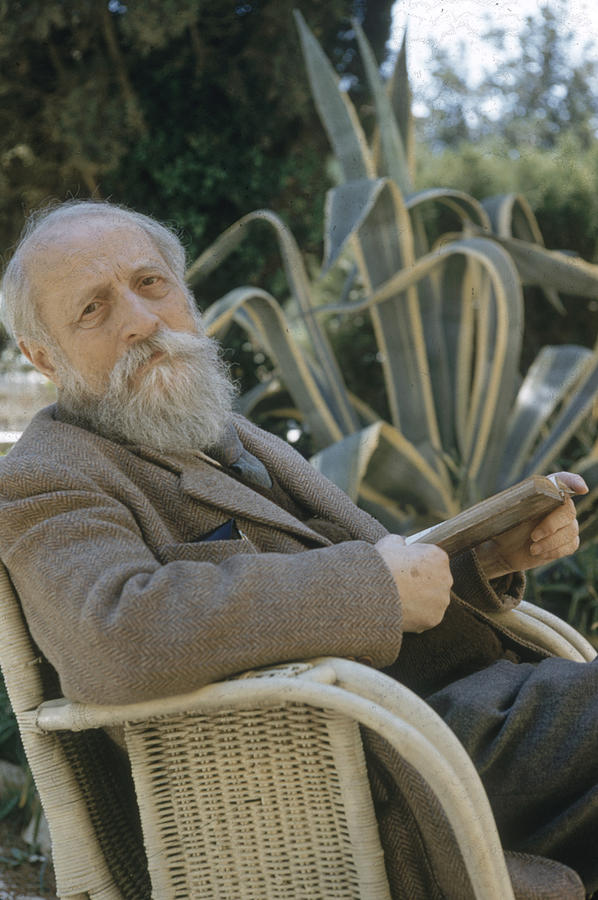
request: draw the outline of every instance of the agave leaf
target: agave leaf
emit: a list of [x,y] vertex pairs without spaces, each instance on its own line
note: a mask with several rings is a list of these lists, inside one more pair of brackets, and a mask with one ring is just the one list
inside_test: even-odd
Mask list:
[[297,304],[306,330],[310,338],[316,363],[321,371],[321,377],[325,383],[325,390],[335,417],[345,432],[355,430],[359,425],[349,401],[344,381],[326,334],[317,321],[311,296],[311,288],[300,251],[290,230],[282,220],[273,211],[261,209],[247,214],[227,229],[198,259],[188,270],[186,279],[195,285],[204,278],[232,252],[248,233],[248,226],[256,222],[264,222],[272,228],[277,238],[287,280],[291,293]]
[[594,352],[586,361],[583,374],[551,428],[549,435],[539,445],[523,471],[523,477],[533,473],[548,471],[560,452],[582,422],[590,413],[598,392],[598,352]]
[[[422,304],[413,288],[421,279],[411,277],[416,269],[410,231],[399,191],[387,178],[371,182],[360,182],[342,185],[330,193],[327,205],[327,267],[333,262],[350,237],[357,236],[357,258],[366,288],[376,296],[376,304],[369,304],[377,340],[380,349],[392,422],[441,469],[442,450],[432,386],[443,388],[437,397],[442,407],[444,440],[450,447],[453,431],[447,387],[450,375],[444,336],[439,331],[438,292],[428,291]],[[460,429],[461,443],[465,442],[474,463],[473,445],[477,438],[479,424],[485,437],[492,419],[480,412],[488,385],[498,386],[496,370],[488,383],[488,360],[493,357],[500,368],[501,352],[513,367],[505,382],[512,384],[518,361],[521,321],[521,294],[516,276],[506,254],[494,250],[495,245],[472,238],[471,248],[483,249],[481,258],[493,257],[494,270],[499,267],[503,275],[497,275],[499,301],[483,303],[479,315],[478,342],[472,394],[461,394],[458,403],[462,412],[466,404],[469,411],[468,424]],[[496,357],[492,345],[496,302],[509,336],[509,347],[500,346]],[[473,210],[483,222],[485,211],[465,194],[455,193],[444,198],[460,212]],[[495,396],[497,421],[504,424],[509,403]],[[398,289],[383,296],[378,289],[385,278]],[[464,355],[456,359],[466,361],[471,351],[463,340],[459,343]],[[460,384],[471,377],[461,362]],[[504,277],[509,287],[508,293],[499,288]],[[476,472],[482,465],[480,451],[475,461]],[[487,457],[484,465],[485,471],[491,466]],[[453,246],[464,247],[462,241]]]
[[[543,236],[533,211],[526,198],[522,194],[511,193],[504,195],[499,195],[484,199],[483,204],[489,214],[494,232],[500,237],[507,238],[515,238],[539,245],[544,246]],[[556,310],[563,316],[566,312],[556,290],[550,286],[544,286],[543,290],[546,297]]]
[[285,382],[292,397],[301,411],[311,431],[317,446],[324,446],[341,438],[344,434],[332,413],[321,383],[317,381],[302,352],[292,336],[289,324],[276,300],[266,292],[258,288],[248,287],[235,289],[210,306],[204,315],[207,329],[211,333],[221,329],[234,319],[241,318],[245,325],[261,336],[263,347],[285,374]]
[[[390,177],[405,195],[411,190],[415,175],[414,134],[411,106],[411,96],[406,61],[406,41],[404,37],[393,73],[385,90],[382,84],[375,59],[362,29],[356,24],[355,29],[377,112],[377,127],[375,135],[373,152],[379,173]],[[437,408],[437,422],[444,437],[449,438],[451,431],[450,418],[447,413],[448,398],[446,394],[447,372],[447,363],[438,317],[429,313],[438,306],[439,297],[428,279],[423,279],[417,286],[418,301],[422,309],[424,325],[424,337],[430,369],[430,377],[434,391],[439,400]],[[412,237],[415,254],[419,256],[428,252],[428,243],[422,218],[417,210],[411,213]]]
[[[458,298],[458,307],[463,309],[464,316],[466,307],[461,298],[465,288],[453,281],[451,293],[447,294],[448,282],[444,283],[441,291],[436,286],[437,280],[423,279],[418,287],[432,382],[437,405],[437,413],[444,447],[448,450],[452,449],[456,437],[463,437],[464,429],[456,427],[455,417],[458,413],[456,401],[465,394],[454,395],[451,391],[451,385],[455,385],[455,364],[458,360],[460,369],[463,373],[469,351],[462,340],[459,356],[454,355],[455,345],[450,350],[450,342],[444,332],[447,317],[451,317],[450,308]],[[473,223],[485,231],[490,229],[490,221],[482,205],[474,198],[462,191],[443,188],[433,188],[410,195],[406,200],[406,206],[410,213],[414,230],[416,255],[420,256],[427,252],[427,245],[421,212],[425,203],[436,203],[448,207],[459,217],[466,232]],[[472,264],[466,270],[471,273]],[[458,240],[462,235],[455,235]]]
[[[406,158],[409,183],[414,183],[416,171],[415,160],[415,140],[412,110],[412,94],[408,78],[407,63],[406,30],[399,51],[396,58],[392,73],[386,85],[386,89],[399,131]],[[372,155],[376,169],[379,174],[391,174],[384,169],[380,159],[381,153],[380,127],[376,125],[371,145]]]
[[425,257],[417,260],[409,270],[398,272],[378,288],[365,305],[379,304],[444,264],[447,258],[456,254],[462,254],[479,262],[487,272],[489,280],[488,301],[482,304],[477,316],[476,367],[472,376],[473,382],[467,402],[470,410],[467,429],[469,433],[468,444],[471,448],[471,457],[466,461],[471,481],[479,480],[478,489],[483,492],[489,489],[500,458],[506,420],[515,390],[521,343],[523,307],[521,288],[515,269],[508,255],[492,240],[481,238],[469,238],[442,246]]
[[395,114],[407,160],[407,165],[411,183],[415,182],[415,137],[413,124],[412,101],[412,95],[407,68],[407,29],[406,29],[388,86],[390,101]]
[[[450,392],[454,366],[445,339],[443,323],[448,299],[444,287],[440,289],[440,278],[425,278],[418,283],[418,292],[428,357],[439,425],[444,447],[449,450],[453,446],[455,438],[454,425],[454,399]],[[406,198],[405,204],[410,214],[414,237],[415,252],[417,257],[427,255],[429,248],[421,208],[425,203],[436,202],[447,206],[457,214],[465,230],[469,229],[471,221],[484,229],[489,228],[489,220],[483,208],[479,202],[464,192],[442,188],[418,192]],[[461,293],[457,287],[457,294]]]
[[[454,419],[452,398],[450,392],[450,365],[441,313],[446,297],[441,293],[438,272],[428,277],[424,277],[415,287],[417,293],[433,395],[435,403],[436,417],[443,447],[450,448],[454,441]],[[417,210],[411,217],[414,230],[414,241],[418,256],[428,253],[426,241],[421,239],[425,234],[420,214]]]
[[354,20],[353,25],[356,35],[369,86],[373,96],[377,114],[384,167],[381,173],[392,178],[404,194],[409,192],[412,188],[405,149],[389,96],[381,80],[377,63],[368,41],[358,23]]
[[[278,376],[271,376],[267,380],[260,382],[237,399],[236,409],[246,417],[259,416],[264,410],[269,412],[280,407],[280,397],[283,395],[288,397],[288,392],[282,385]],[[298,414],[298,410],[292,410]]]
[[477,261],[466,255],[457,254],[447,257],[440,271],[442,279],[441,294],[443,298],[435,316],[442,325],[446,349],[447,369],[447,382],[445,396],[452,425],[450,441],[445,440],[444,447],[449,452],[454,447],[458,447],[460,458],[467,458],[470,451],[470,442],[467,437],[467,425],[470,408],[470,397],[475,340],[476,309],[480,308],[485,283],[483,279],[483,268]]
[[508,238],[513,237],[543,246],[544,242],[542,234],[532,209],[524,195],[513,193],[493,196],[483,200],[483,206],[489,216],[493,232],[500,237]]
[[500,478],[500,488],[515,482],[520,477],[530,453],[551,416],[569,393],[582,374],[592,353],[589,349],[572,345],[544,346],[530,367],[518,392],[508,428],[508,432]]
[[311,460],[315,467],[341,487],[357,502],[365,508],[375,506],[378,517],[389,527],[396,527],[398,523],[406,524],[410,518],[409,508],[414,507],[426,512],[434,520],[445,518],[456,511],[454,500],[438,475],[410,442],[397,430],[385,423],[379,421],[319,452]]
[[[479,308],[476,312],[476,364],[472,375],[458,375],[464,394],[458,402],[469,411],[463,440],[470,449],[470,458],[465,460],[475,500],[491,492],[499,465],[508,414],[516,390],[522,334],[523,305],[521,287],[513,264],[508,254],[492,240],[478,237],[451,242],[414,261],[411,266],[400,267],[363,300],[355,303],[322,307],[321,311],[343,313],[370,310],[374,319],[376,307],[394,300],[397,310],[395,318],[401,313],[400,298],[421,280],[442,269],[449,258],[459,254],[478,262],[487,274],[488,284],[480,293]],[[410,380],[403,360],[397,361],[396,347],[400,345],[397,340],[382,344],[377,330],[379,345],[391,347],[391,358],[387,363],[395,390],[414,417],[422,415],[422,405],[414,405],[413,378],[420,378],[428,372],[420,369]],[[414,316],[415,328],[410,328],[411,320],[407,319],[403,334],[408,336],[413,346],[422,344],[421,316]],[[462,312],[465,331],[458,346],[466,353],[471,340],[471,320]],[[475,298],[465,295],[460,302],[466,311]],[[439,462],[443,453],[442,448],[437,461],[440,473],[444,465]],[[416,440],[402,427],[403,433],[417,445]],[[453,316],[459,316],[452,298]]]
[[193,288],[210,275],[239,245],[245,238],[244,227],[247,223],[245,216],[221,233],[214,243],[209,246],[187,269],[185,275],[187,283]]
[[[347,138],[348,127],[337,129],[336,138],[329,122],[344,121],[345,112],[337,109],[338,97],[334,91],[335,77],[321,50],[311,35],[307,41],[308,32],[302,20],[298,17],[300,31],[304,38],[304,51],[317,104],[323,124],[328,132],[333,149],[340,160],[345,180],[360,180],[364,177],[372,177],[375,171],[373,157],[365,155],[362,142],[363,132],[357,130],[351,139]],[[411,178],[400,131],[393,114],[391,103],[380,82],[375,61],[358,25],[356,31],[361,44],[368,74],[374,92],[376,105],[384,113],[380,119],[383,124],[379,131],[384,148],[386,168],[403,187],[408,188],[411,183]],[[446,363],[436,320],[427,315],[428,331],[424,333],[424,343],[430,347],[431,374],[421,376],[429,381],[432,376],[443,401],[446,381]],[[426,403],[426,416],[423,441],[434,447],[433,452],[438,456],[438,424],[430,403]],[[419,216],[413,213],[413,238],[419,255],[426,253],[428,246],[423,225]],[[418,287],[420,302],[432,307],[437,301],[432,286],[424,280]],[[403,87],[407,96],[409,92],[406,68],[405,46],[403,47],[397,70],[404,73]],[[412,148],[411,112],[403,107],[402,120]],[[393,421],[399,423],[399,412],[392,386],[389,384]],[[440,402],[443,432],[451,431],[445,412],[446,403]],[[388,321],[374,323],[382,337],[385,333],[385,327],[389,325]],[[415,437],[414,423],[404,423],[404,427]],[[353,108],[350,104],[351,120],[355,125]],[[364,164],[356,167],[355,159],[361,159]],[[338,239],[335,244],[340,248],[342,242]],[[348,152],[351,165],[345,160]],[[425,433],[431,429],[432,437]],[[328,263],[333,260],[327,255]],[[417,303],[417,297],[411,303]]]
[[310,460],[314,467],[337,485],[353,500],[357,502],[360,487],[372,455],[379,441],[380,421],[348,436],[316,453]]
[[345,180],[349,180],[375,177],[375,167],[368,147],[366,138],[353,105],[347,95],[340,91],[338,84],[339,79],[312,33],[306,24],[300,12],[294,12],[313,96],[320,118],[328,136],[335,155],[341,167]]
[[383,177],[378,179],[361,179],[343,183],[327,192],[325,206],[324,257],[322,274],[326,273],[336,263],[348,242],[370,214],[387,182]]
[[[458,242],[453,248],[469,255],[481,264],[481,271],[473,269],[473,277],[477,277],[479,307],[476,311],[476,345],[467,423],[466,441],[469,451],[464,461],[472,491],[477,491],[482,498],[492,492],[502,455],[506,424],[517,385],[523,326],[523,296],[515,268],[509,256],[490,240],[479,238],[472,238]],[[468,499],[478,499],[473,492]],[[476,298],[469,294],[469,302]]]
[[[327,272],[335,263],[350,240],[359,230],[373,210],[382,192],[389,183],[388,179],[381,178],[376,180],[366,179],[344,183],[328,191],[325,209],[325,248],[323,272]],[[438,311],[441,295],[425,277],[417,285],[419,301],[424,330],[425,354],[427,358],[435,395],[439,399],[437,414],[441,417],[443,438],[449,442],[452,433],[449,408],[450,400],[448,393],[448,367]],[[387,236],[392,237],[392,231],[400,241],[400,230],[394,224],[387,229]],[[393,414],[395,422],[399,421],[400,414],[395,407]],[[403,217],[402,227],[404,233],[406,225]],[[410,426],[404,425],[407,431]]]
[[[404,296],[397,294],[373,306],[370,311],[381,358],[392,422],[441,469],[441,444],[433,396],[424,331],[416,288],[411,281],[407,286]],[[379,192],[367,218],[359,225],[354,235],[355,253],[366,291],[372,293],[393,274],[400,270],[410,268],[414,261],[412,235],[408,213],[405,209],[400,192],[392,180],[384,179],[384,186]]]
[[446,206],[454,211],[463,223],[472,222],[486,231],[491,231],[491,224],[487,213],[482,204],[470,195],[460,190],[444,188],[432,188],[412,193],[404,202],[408,210],[413,211],[417,210],[425,203],[435,202]]
[[514,260],[523,283],[537,285],[543,288],[552,288],[563,293],[577,295],[590,299],[598,299],[598,266],[559,251],[551,251],[528,242],[512,238],[504,238],[496,237],[495,240],[507,250]]

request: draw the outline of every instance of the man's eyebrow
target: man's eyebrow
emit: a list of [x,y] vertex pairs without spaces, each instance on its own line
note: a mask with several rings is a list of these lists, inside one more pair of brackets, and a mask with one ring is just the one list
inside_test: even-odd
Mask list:
[[160,259],[152,259],[135,266],[131,273],[133,277],[149,269],[159,269],[166,272],[170,271],[165,261]]
[[[110,279],[104,281],[98,282],[83,291],[73,299],[71,306],[74,311],[92,300],[98,294],[110,289],[111,285]],[[169,271],[167,264],[163,261],[156,259],[150,259],[137,264],[131,272],[131,278],[136,277],[143,272],[150,270],[160,269],[165,272]]]
[[99,282],[85,290],[73,298],[71,303],[69,305],[74,313],[81,307],[85,305],[95,298],[94,297],[103,292],[109,286],[109,282],[103,281],[104,282]]

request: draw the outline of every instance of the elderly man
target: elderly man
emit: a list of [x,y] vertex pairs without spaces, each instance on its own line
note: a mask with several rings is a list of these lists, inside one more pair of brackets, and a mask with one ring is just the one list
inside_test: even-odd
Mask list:
[[[0,552],[19,593],[32,636],[59,674],[63,691],[70,698],[101,703],[122,703],[186,691],[249,667],[326,654],[364,659],[418,689],[456,732],[482,773],[505,845],[562,860],[581,873],[588,889],[598,889],[598,863],[594,842],[598,821],[598,667],[544,658],[538,648],[521,646],[491,624],[486,612],[517,604],[523,586],[519,571],[575,551],[578,541],[574,507],[570,500],[539,524],[524,547],[508,553],[498,540],[450,561],[438,547],[406,544],[357,507],[289,447],[232,412],[233,390],[213,341],[207,337],[184,279],[184,253],[175,235],[154,220],[109,204],[77,201],[46,211],[32,220],[6,270],[3,283],[5,321],[26,357],[58,387],[58,403],[37,415],[16,446],[0,465]],[[587,490],[581,477],[563,473],[573,492]]]

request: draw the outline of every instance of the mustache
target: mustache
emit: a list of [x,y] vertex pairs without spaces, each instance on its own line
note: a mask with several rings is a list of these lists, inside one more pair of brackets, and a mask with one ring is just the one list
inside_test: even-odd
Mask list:
[[166,361],[170,359],[191,359],[213,341],[204,334],[195,334],[188,332],[178,332],[167,329],[161,329],[160,331],[129,348],[125,353],[114,365],[110,377],[110,382],[127,382],[135,375],[137,371],[149,361],[154,354],[163,353]]

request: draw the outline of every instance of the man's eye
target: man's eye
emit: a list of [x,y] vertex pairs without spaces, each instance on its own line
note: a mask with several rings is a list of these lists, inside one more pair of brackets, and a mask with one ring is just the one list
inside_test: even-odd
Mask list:
[[140,283],[144,286],[152,286],[159,281],[159,275],[151,275],[149,276],[145,276]]
[[93,315],[99,309],[99,305],[98,301],[92,301],[83,309],[82,314],[82,318],[84,318]]

